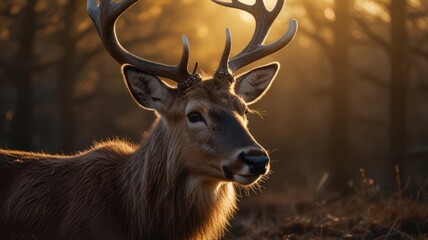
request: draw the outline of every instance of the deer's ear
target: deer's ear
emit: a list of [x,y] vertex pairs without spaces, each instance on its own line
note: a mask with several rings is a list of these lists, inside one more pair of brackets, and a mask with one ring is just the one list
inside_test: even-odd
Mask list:
[[136,102],[142,107],[147,109],[151,109],[160,110],[164,107],[165,101],[167,99],[169,92],[169,87],[164,83],[157,77],[149,73],[140,70],[134,66],[126,64],[122,66],[122,73],[126,83],[128,89],[131,94]]
[[260,67],[251,70],[247,72],[242,74],[237,78],[235,86],[235,93],[241,97],[248,104],[252,104],[258,101],[267,91],[271,85],[278,72],[280,65],[276,62]]

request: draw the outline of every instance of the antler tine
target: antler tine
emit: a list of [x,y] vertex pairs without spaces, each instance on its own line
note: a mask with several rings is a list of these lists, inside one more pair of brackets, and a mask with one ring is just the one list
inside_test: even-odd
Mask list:
[[297,31],[297,21],[293,19],[290,22],[288,31],[278,40],[268,45],[263,45],[266,39],[268,33],[274,21],[279,14],[286,0],[278,0],[272,11],[267,10],[263,0],[257,0],[253,5],[245,4],[237,0],[233,0],[230,2],[224,2],[217,0],[211,0],[214,2],[223,6],[244,10],[252,15],[256,21],[256,27],[252,38],[246,47],[236,56],[229,60],[229,69],[233,72],[251,63],[275,52],[286,46],[294,37]]
[[112,0],[99,0],[99,4],[97,5],[95,0],[87,0],[87,9],[89,15],[93,21],[96,28],[105,47],[114,59],[121,64],[131,64],[140,69],[158,76],[168,78],[177,82],[180,82],[192,77],[187,68],[189,59],[189,44],[186,36],[183,35],[182,39],[183,43],[183,49],[182,56],[178,65],[174,66],[157,63],[141,58],[127,51],[118,41],[115,29],[115,24],[119,16],[139,0],[122,0],[116,3]]
[[220,80],[221,79],[227,80],[228,82],[232,83],[234,80],[233,76],[229,68],[229,66],[228,62],[231,50],[231,33],[229,28],[227,28],[226,31],[226,41],[224,51],[223,51],[219,65],[215,73],[215,78]]
[[229,67],[231,71],[235,71],[249,64],[278,51],[283,48],[289,44],[296,34],[298,25],[297,21],[294,19],[289,20],[289,29],[281,38],[274,42],[268,45],[259,44],[257,49],[255,47],[253,51],[243,51],[236,56],[229,60]]
[[231,33],[229,28],[227,28],[226,31],[226,42],[225,46],[217,71],[220,71],[225,73],[229,73],[230,71],[229,72],[228,62],[231,50]]

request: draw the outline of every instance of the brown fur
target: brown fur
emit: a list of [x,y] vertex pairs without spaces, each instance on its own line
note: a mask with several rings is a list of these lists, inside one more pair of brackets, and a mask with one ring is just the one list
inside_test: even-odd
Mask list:
[[[154,125],[140,146],[117,140],[97,144],[91,149],[73,156],[52,155],[5,150],[0,150],[0,229],[0,239],[195,239],[215,239],[222,235],[229,220],[236,207],[236,198],[232,183],[205,176],[205,172],[210,171],[210,165],[214,164],[214,159],[200,159],[198,154],[185,139],[186,133],[181,126],[185,118],[178,113],[185,107],[186,99],[203,99],[211,104],[214,109],[231,109],[242,112],[243,104],[236,96],[228,94],[224,89],[216,94],[207,94],[214,89],[208,83],[183,95],[181,103],[171,102],[177,112],[168,112],[168,116],[158,117]],[[198,146],[202,148],[210,146]]]
[[[231,183],[189,182],[186,178],[187,172],[178,166],[166,166],[172,163],[167,160],[168,150],[164,152],[164,160],[150,149],[160,151],[155,145],[158,139],[164,137],[160,130],[156,129],[139,150],[125,142],[116,141],[99,144],[91,150],[76,156],[68,157],[0,150],[0,199],[2,216],[0,218],[0,239],[15,239],[19,233],[31,234],[37,239],[214,239],[222,234],[224,228],[235,207],[235,197]],[[167,167],[173,168],[171,182],[164,181]],[[146,161],[148,156],[154,161]]]
[[[249,148],[258,149],[263,155],[266,151],[253,139],[246,126],[247,105],[234,91],[234,85],[217,79],[204,81],[184,92],[166,86],[144,73],[132,77],[136,87],[131,93],[141,106],[156,106],[157,117],[153,126],[139,146],[118,140],[99,143],[89,150],[72,156],[53,155],[5,150],[0,150],[0,239],[41,239],[45,240],[64,239],[68,240],[103,239],[217,239],[222,236],[228,222],[236,208],[236,197],[233,182],[240,182],[245,185],[253,184],[265,174],[252,174],[240,155]],[[204,116],[204,123],[195,124],[189,120],[186,111],[196,111]],[[145,81],[146,87],[139,87],[138,81]]]

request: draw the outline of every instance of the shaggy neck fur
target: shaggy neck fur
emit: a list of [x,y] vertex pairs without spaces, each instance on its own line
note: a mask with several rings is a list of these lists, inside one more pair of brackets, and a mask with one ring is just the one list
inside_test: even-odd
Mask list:
[[199,177],[191,175],[181,164],[184,157],[177,147],[177,133],[167,129],[166,125],[157,120],[149,135],[145,138],[142,145],[131,158],[126,161],[122,170],[122,183],[126,210],[130,235],[142,237],[146,239],[217,239],[222,235],[227,224],[236,207],[236,197],[232,183],[222,183],[211,180],[203,180]]

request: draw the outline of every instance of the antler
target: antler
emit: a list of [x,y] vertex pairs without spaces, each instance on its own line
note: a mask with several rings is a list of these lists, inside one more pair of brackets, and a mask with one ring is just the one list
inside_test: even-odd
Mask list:
[[[245,4],[237,0],[231,0],[231,2],[224,2],[217,0],[211,0],[214,2],[223,6],[244,10],[252,15],[256,21],[256,25],[254,34],[251,40],[245,48],[240,53],[229,60],[224,57],[229,55],[230,49],[226,49],[230,44],[231,39],[229,30],[227,33],[227,37],[225,50],[221,61],[227,61],[227,63],[220,63],[218,71],[222,72],[226,72],[230,71],[233,72],[247,65],[273,53],[283,48],[292,40],[296,33],[298,25],[296,19],[291,19],[289,23],[289,29],[279,40],[267,45],[263,45],[265,41],[270,28],[272,24],[280,12],[284,4],[285,0],[278,0],[272,11],[268,11],[263,2],[263,0],[258,0],[252,5]],[[228,66],[228,69],[225,69],[224,66]]]
[[99,0],[99,4],[97,5],[95,0],[87,0],[87,9],[90,16],[106,49],[115,60],[121,64],[127,63],[131,64],[140,69],[158,76],[168,78],[179,83],[178,88],[186,88],[189,83],[199,80],[197,75],[189,73],[187,68],[189,59],[189,42],[184,34],[182,38],[183,44],[183,50],[181,59],[178,65],[174,66],[166,65],[160,63],[156,63],[139,57],[127,51],[118,41],[115,29],[115,24],[119,16],[135,3],[139,0],[121,0],[120,2],[116,2],[113,0]]

